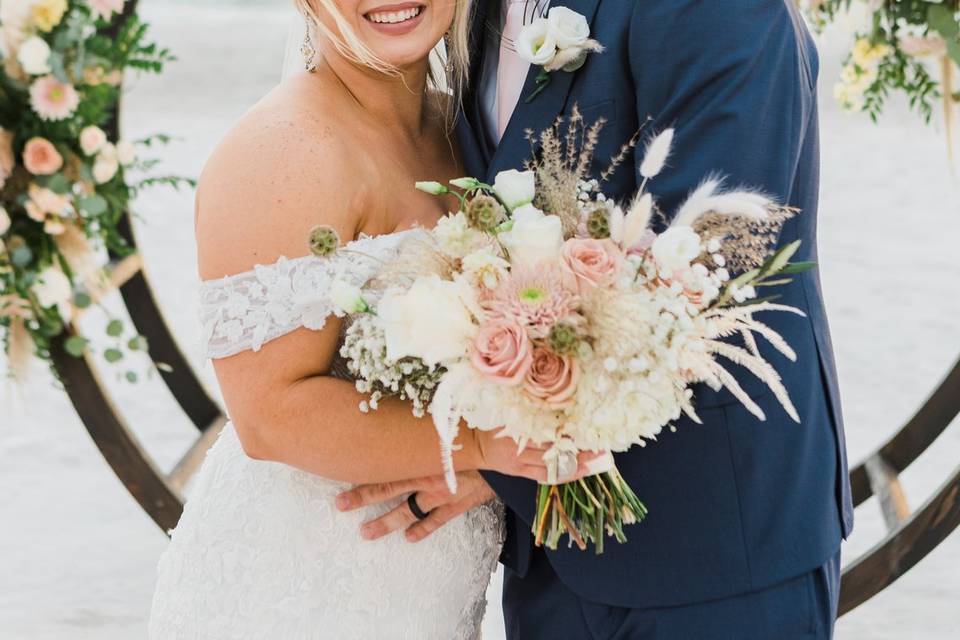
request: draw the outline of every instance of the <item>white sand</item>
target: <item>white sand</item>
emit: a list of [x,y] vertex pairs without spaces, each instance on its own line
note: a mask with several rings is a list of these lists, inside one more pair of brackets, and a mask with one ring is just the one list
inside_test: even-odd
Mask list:
[[[823,190],[820,237],[825,286],[834,329],[852,460],[859,460],[900,427],[956,358],[960,268],[954,260],[960,235],[960,197],[946,165],[943,141],[935,130],[923,127],[898,104],[877,128],[865,119],[840,115],[827,97],[823,105]],[[99,455],[65,398],[40,370],[22,397],[0,389],[0,487],[0,638],[127,640],[144,636],[157,559],[167,540],[132,500]],[[156,1],[143,3],[161,43],[171,46],[182,59],[160,78],[144,78],[130,85],[124,121],[130,138],[161,130],[182,138],[163,153],[166,170],[197,176],[209,151],[231,122],[276,82],[288,25],[285,11],[254,6],[242,9]],[[960,535],[956,535],[893,587],[839,622],[838,636],[845,639],[918,637],[932,640],[956,637],[960,626]],[[211,371],[198,358],[191,195],[154,191],[140,199],[141,240],[155,288],[176,334],[212,389]],[[161,465],[169,469],[195,434],[159,381],[134,386],[117,383],[109,370],[106,376],[122,410]],[[918,507],[957,463],[960,432],[955,427],[904,476],[911,503]],[[848,560],[875,544],[884,530],[874,502],[858,511],[858,527],[845,552]],[[826,43],[824,96],[828,96],[837,65],[839,36]],[[486,638],[503,637],[497,605],[491,606]],[[91,317],[88,322],[96,331],[104,319]]]

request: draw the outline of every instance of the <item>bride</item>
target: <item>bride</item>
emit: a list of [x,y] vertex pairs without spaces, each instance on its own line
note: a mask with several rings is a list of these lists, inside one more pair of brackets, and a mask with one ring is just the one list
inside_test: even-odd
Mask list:
[[[296,0],[310,33],[304,47],[309,72],[290,77],[242,118],[210,158],[198,189],[196,219],[205,346],[214,363],[231,420],[205,461],[169,547],[161,559],[150,624],[152,639],[337,638],[391,638],[442,639],[479,637],[487,584],[499,553],[502,526],[492,493],[477,471],[488,470],[535,479],[546,478],[541,449],[518,453],[512,441],[467,429],[455,458],[461,487],[456,499],[482,505],[415,545],[398,535],[375,541],[362,540],[361,525],[403,503],[342,513],[334,505],[338,495],[355,484],[392,482],[441,474],[438,438],[429,420],[416,419],[402,402],[383,402],[378,412],[360,413],[358,394],[337,355],[341,326],[330,314],[329,288],[335,277],[361,284],[373,276],[414,226],[431,226],[452,206],[413,189],[415,180],[456,178],[462,170],[448,132],[467,67],[468,0],[418,0],[417,4],[378,6],[378,0]],[[320,224],[332,226],[353,250],[329,259],[307,256],[309,230]],[[428,57],[444,35],[448,40],[447,78],[433,84]],[[432,505],[418,505],[416,493],[408,499],[410,521]]]

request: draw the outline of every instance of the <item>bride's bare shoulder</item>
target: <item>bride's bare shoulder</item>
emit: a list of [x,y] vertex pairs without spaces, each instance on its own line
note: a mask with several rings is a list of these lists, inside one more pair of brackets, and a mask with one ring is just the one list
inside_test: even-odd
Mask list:
[[311,104],[304,93],[308,88],[288,81],[272,92],[251,109],[232,127],[213,152],[202,173],[196,199],[196,228],[200,274],[205,279],[246,271],[254,265],[271,263],[281,256],[294,257],[306,254],[306,239],[310,229],[317,224],[331,224],[344,238],[350,238],[361,225],[364,212],[364,184],[357,180],[356,153],[351,153],[349,131],[338,125],[337,116],[323,104]]

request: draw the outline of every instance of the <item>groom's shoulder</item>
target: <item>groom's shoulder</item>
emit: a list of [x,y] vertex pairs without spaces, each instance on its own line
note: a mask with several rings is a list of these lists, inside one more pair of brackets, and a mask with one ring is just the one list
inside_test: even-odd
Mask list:
[[624,4],[631,5],[629,43],[633,58],[642,65],[668,66],[673,62],[683,65],[696,61],[712,60],[718,65],[725,60],[757,57],[771,53],[771,48],[794,47],[798,41],[805,40],[803,19],[792,0],[631,0]]
[[[676,38],[673,43],[676,47],[709,47],[712,42],[726,42],[735,38],[753,35],[765,31],[772,25],[796,24],[800,18],[793,0],[630,0],[622,4],[618,1],[604,3],[630,12],[631,26],[644,32]],[[705,39],[686,41],[679,39],[688,34],[695,34]]]

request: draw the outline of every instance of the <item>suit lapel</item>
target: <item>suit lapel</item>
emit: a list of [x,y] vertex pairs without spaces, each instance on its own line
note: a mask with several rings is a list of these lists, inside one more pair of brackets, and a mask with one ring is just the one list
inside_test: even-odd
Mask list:
[[[541,132],[551,127],[556,119],[566,109],[567,101],[576,72],[557,71],[552,73],[549,85],[530,102],[525,102],[536,88],[536,79],[542,69],[538,66],[531,65],[520,99],[501,140],[489,163],[487,179],[491,181],[498,172],[508,169],[519,169],[522,162],[528,155],[528,143],[526,139],[526,131]],[[588,22],[592,24],[600,0],[553,0],[549,7],[564,6],[585,16]],[[476,108],[477,100],[472,100]]]

